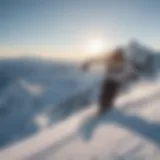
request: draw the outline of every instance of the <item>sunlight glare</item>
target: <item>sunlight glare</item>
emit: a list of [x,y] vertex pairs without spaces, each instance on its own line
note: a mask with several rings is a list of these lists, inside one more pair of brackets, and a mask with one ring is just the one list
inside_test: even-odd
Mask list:
[[87,45],[86,49],[87,47],[87,52],[90,54],[98,54],[104,51],[105,49],[105,42],[103,40],[99,39],[96,39],[88,41]]

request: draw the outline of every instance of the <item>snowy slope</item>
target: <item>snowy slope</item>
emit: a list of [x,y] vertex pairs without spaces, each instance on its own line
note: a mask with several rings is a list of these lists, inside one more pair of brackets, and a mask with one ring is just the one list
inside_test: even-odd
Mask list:
[[[160,93],[159,78],[155,81],[156,76],[159,77],[160,62],[159,55],[137,44],[133,46],[128,46],[127,50],[130,55],[135,54],[136,59],[140,56],[142,61],[138,62],[143,65],[146,70],[142,71],[141,81],[130,86],[131,91],[121,92],[116,104],[116,108],[107,115],[98,120],[90,117],[96,111],[97,95],[99,89],[100,79],[94,73],[85,73],[78,69],[76,64],[65,62],[55,62],[36,59],[26,59],[4,60],[0,61],[0,127],[0,159],[14,160],[21,159],[94,159],[159,159],[160,129],[159,124],[159,99]],[[148,64],[147,56],[153,60]]]
[[90,88],[93,81],[94,80],[92,75],[86,74],[76,68],[74,64],[70,64],[62,62],[52,62],[36,60],[22,59],[17,60],[10,60],[0,61],[0,69],[1,73],[0,86],[0,123],[1,128],[0,133],[0,148],[8,147],[11,143],[17,142],[34,134],[35,134],[52,123],[52,115],[53,109],[58,107],[60,110],[59,103],[63,102],[70,97],[78,95]]
[[135,160],[144,159],[152,159],[156,160],[160,159],[160,154],[159,150],[160,144],[160,126],[159,124],[160,120],[159,116],[160,92],[160,84],[154,83],[141,82],[131,89],[130,94],[123,94],[117,100],[115,109],[106,115],[102,116],[99,120],[92,116],[96,110],[96,104],[87,107],[89,108],[72,116],[65,121],[63,121],[44,130],[38,134],[23,141],[9,148],[4,149],[0,151],[0,159],[14,160],[19,159],[24,159],[37,160],[44,159],[48,160],[55,159],[59,160],[82,159],[90,160],[91,159],[112,159],[116,160],[127,159]]

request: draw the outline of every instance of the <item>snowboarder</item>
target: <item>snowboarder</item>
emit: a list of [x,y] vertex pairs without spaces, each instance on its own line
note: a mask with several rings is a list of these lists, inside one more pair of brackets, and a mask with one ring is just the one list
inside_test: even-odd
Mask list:
[[102,58],[97,58],[90,60],[86,62],[82,65],[83,70],[87,70],[91,64],[96,63],[104,63],[106,72],[106,74],[101,87],[101,93],[99,99],[99,114],[101,114],[107,110],[108,110],[113,107],[115,99],[120,88],[122,84],[127,82],[127,80],[137,77],[137,73],[133,66],[132,65],[131,61],[126,58],[124,50],[121,48],[117,48],[114,50],[109,55]]

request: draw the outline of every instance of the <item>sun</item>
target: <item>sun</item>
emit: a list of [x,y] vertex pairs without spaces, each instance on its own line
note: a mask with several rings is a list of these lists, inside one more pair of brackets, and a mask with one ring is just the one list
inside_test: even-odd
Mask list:
[[98,54],[104,51],[105,49],[105,41],[101,39],[93,39],[89,41],[88,42],[86,45],[86,50],[88,54],[94,54],[92,55],[97,54]]

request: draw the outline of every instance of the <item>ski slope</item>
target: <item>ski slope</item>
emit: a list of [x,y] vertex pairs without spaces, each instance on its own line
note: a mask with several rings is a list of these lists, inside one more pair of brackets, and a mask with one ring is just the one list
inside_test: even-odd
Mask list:
[[37,134],[7,148],[0,150],[0,159],[9,160],[47,160],[82,160],[107,160],[105,159],[114,160],[138,160],[142,159],[149,160],[151,159],[156,160],[160,160],[160,115],[160,107],[159,109],[160,101],[160,84],[151,82],[140,82],[133,86],[130,91],[122,94],[117,100],[113,110],[99,118],[95,118],[94,115],[96,111],[96,103],[88,106],[83,110],[72,115],[56,124],[54,124],[43,130]]
[[59,160],[67,160],[89,159],[93,160],[102,159],[120,160],[129,159],[133,160],[148,159],[160,159],[159,149],[160,143],[160,129],[159,106],[160,102],[159,98],[160,94],[159,73],[160,66],[159,65],[160,55],[136,44],[130,46],[127,50],[128,56],[133,55],[145,70],[141,72],[141,81],[135,83],[131,85],[127,83],[126,87],[121,91],[115,104],[115,108],[108,113],[99,118],[94,117],[97,107],[97,101],[99,89],[99,85],[102,77],[101,72],[91,72],[85,73],[78,69],[75,63],[53,61],[34,59],[13,59],[0,61],[0,117],[0,159],[9,160],[50,160],[54,159]]

